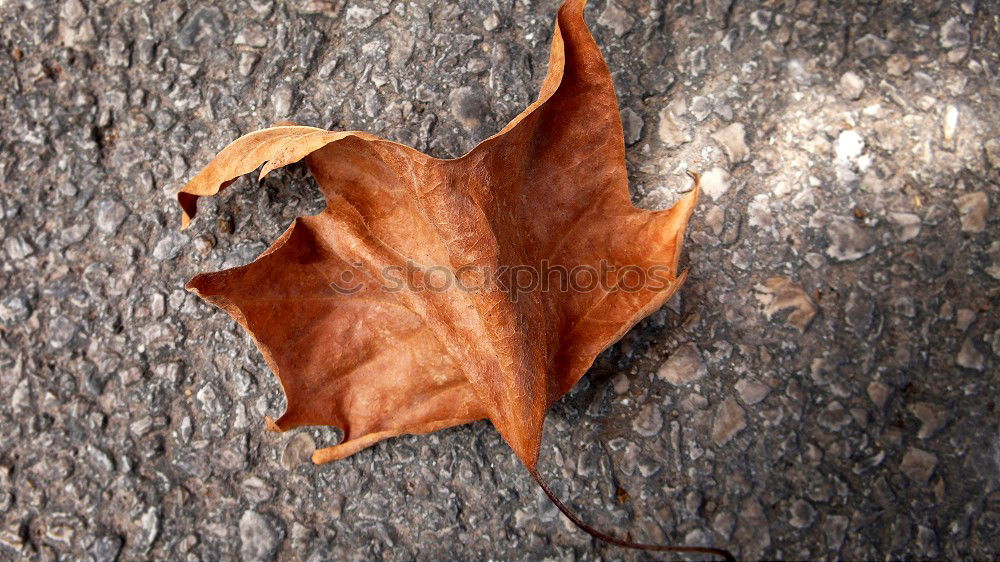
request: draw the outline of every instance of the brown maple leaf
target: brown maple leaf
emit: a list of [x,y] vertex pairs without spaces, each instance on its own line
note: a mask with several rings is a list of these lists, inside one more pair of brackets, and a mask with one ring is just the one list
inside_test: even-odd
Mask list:
[[[667,300],[685,280],[678,267],[684,231],[697,199],[697,186],[668,211],[651,211],[634,208],[629,197],[622,130],[612,79],[583,18],[583,0],[568,0],[559,11],[546,76],[537,100],[499,132],[458,159],[442,160],[363,132],[333,132],[304,126],[278,126],[243,136],[228,146],[178,193],[184,228],[194,216],[198,197],[215,195],[238,177],[263,166],[260,175],[304,159],[328,202],[321,214],[297,218],[269,249],[249,265],[195,276],[186,288],[228,312],[252,337],[283,388],[288,408],[269,428],[278,432],[306,425],[331,425],[343,430],[342,443],[315,451],[316,464],[343,458],[390,436],[425,433],[487,417],[557,505],[588,532],[617,544],[636,546],[589,529],[550,493],[536,473],[545,411],[577,382],[599,354]],[[589,290],[567,290],[566,276],[585,270],[601,281]],[[548,272],[562,275],[551,286],[522,284],[524,275],[541,281]],[[636,285],[634,276],[659,272],[658,278]]]

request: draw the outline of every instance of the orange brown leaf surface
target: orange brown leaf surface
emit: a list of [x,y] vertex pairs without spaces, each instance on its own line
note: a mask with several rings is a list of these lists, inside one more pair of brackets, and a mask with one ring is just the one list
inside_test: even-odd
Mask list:
[[[546,76],[538,99],[499,132],[458,159],[435,159],[414,149],[361,132],[333,132],[304,126],[279,126],[248,134],[229,145],[178,193],[184,228],[195,215],[197,198],[215,195],[239,176],[263,167],[261,174],[304,159],[328,203],[321,214],[297,218],[266,252],[249,265],[195,276],[186,288],[229,313],[252,337],[286,393],[287,410],[268,426],[278,432],[305,425],[331,425],[343,429],[343,442],[314,452],[317,464],[343,458],[390,436],[423,433],[488,418],[527,467],[535,471],[546,410],[578,381],[599,354],[667,300],[685,280],[677,268],[685,229],[697,199],[697,185],[670,210],[652,211],[634,208],[629,197],[622,129],[611,76],[583,18],[583,0],[568,0],[559,11]],[[625,289],[623,276],[611,273],[606,287],[580,291],[539,285],[518,294],[493,283],[473,291],[456,283],[443,290],[386,290],[386,273],[413,270],[449,272],[459,279],[484,272],[574,270],[661,271],[666,282]],[[350,279],[353,292],[333,289]]]

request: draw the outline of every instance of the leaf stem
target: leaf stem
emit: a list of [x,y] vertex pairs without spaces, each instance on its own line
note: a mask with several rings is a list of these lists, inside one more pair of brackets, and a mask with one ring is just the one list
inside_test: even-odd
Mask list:
[[569,519],[579,528],[598,540],[622,547],[650,551],[709,554],[720,557],[729,562],[735,562],[735,557],[727,550],[715,548],[694,546],[681,546],[646,544],[632,542],[614,537],[598,530],[584,522],[568,507],[554,495],[536,469],[528,468],[529,472],[553,504]]

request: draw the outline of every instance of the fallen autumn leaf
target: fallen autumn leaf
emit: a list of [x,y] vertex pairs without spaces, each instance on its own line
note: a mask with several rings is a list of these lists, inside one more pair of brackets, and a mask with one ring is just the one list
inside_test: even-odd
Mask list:
[[[711,548],[639,545],[604,535],[583,523],[551,493],[536,471],[546,410],[580,379],[600,353],[674,294],[686,277],[677,271],[684,232],[699,194],[696,187],[669,210],[652,211],[634,208],[629,197],[622,130],[612,79],[583,18],[584,0],[569,0],[559,10],[546,77],[538,99],[500,131],[458,159],[442,160],[363,132],[334,132],[303,126],[277,126],[243,136],[225,148],[178,193],[184,229],[195,215],[198,197],[215,195],[238,177],[264,165],[259,175],[304,159],[328,202],[321,214],[297,218],[270,248],[249,265],[195,276],[186,288],[229,313],[252,337],[283,388],[288,408],[278,420],[267,419],[270,430],[283,431],[306,425],[331,425],[343,430],[342,443],[314,451],[313,462],[323,463],[343,458],[391,436],[423,433],[488,418],[556,505],[579,526],[598,538],[623,546],[729,555]],[[584,287],[572,286],[581,271],[595,279]],[[557,271],[557,289],[542,281]]]

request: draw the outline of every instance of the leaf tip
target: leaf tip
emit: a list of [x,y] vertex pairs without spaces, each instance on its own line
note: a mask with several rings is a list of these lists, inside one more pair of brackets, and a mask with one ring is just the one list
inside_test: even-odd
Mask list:
[[191,278],[184,286],[185,290],[194,294],[197,296],[201,296],[201,293],[199,289],[199,279],[205,274],[198,274]]
[[694,184],[689,191],[681,201],[681,202],[685,203],[685,208],[687,208],[689,216],[697,202],[700,194],[700,179],[701,177],[699,173],[688,169],[685,173],[693,180]]
[[320,465],[344,458],[356,452],[355,450],[351,450],[345,451],[336,446],[330,447],[318,448],[312,453],[311,458],[312,462],[316,465]]
[[176,193],[177,202],[181,210],[181,222],[180,231],[186,230],[190,225],[192,219],[195,215],[197,211],[197,202],[198,196],[186,190],[189,186],[186,186]]

